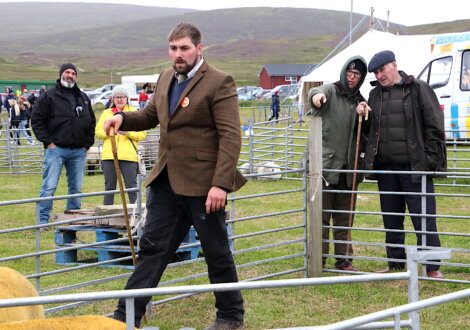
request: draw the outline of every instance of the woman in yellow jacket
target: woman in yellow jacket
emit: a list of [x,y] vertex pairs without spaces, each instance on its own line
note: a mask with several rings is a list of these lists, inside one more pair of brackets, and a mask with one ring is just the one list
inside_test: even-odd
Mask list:
[[[102,113],[96,126],[95,133],[98,138],[104,140],[102,151],[102,168],[105,180],[105,190],[107,191],[116,189],[117,180],[114,165],[111,140],[104,130],[103,127],[104,122],[118,112],[136,111],[137,110],[128,104],[128,92],[123,86],[118,85],[113,88],[111,106]],[[136,187],[139,162],[137,151],[138,145],[138,141],[144,140],[147,134],[145,131],[128,131],[130,132],[119,131],[116,137],[117,154],[121,171],[125,185],[127,189]],[[104,196],[103,205],[112,205],[114,202],[114,194]],[[137,196],[137,192],[129,192],[128,197],[131,204],[135,203]]]

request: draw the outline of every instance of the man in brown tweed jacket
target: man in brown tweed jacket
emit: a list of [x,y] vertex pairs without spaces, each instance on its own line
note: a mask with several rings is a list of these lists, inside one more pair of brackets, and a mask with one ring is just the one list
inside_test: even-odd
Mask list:
[[[160,74],[154,95],[143,111],[116,115],[104,124],[106,133],[112,127],[117,131],[135,131],[149,129],[160,125],[160,141],[158,162],[151,171],[146,181],[149,190],[147,198],[147,219],[140,245],[139,255],[135,269],[124,289],[149,288],[157,286],[163,272],[191,226],[197,231],[208,267],[210,283],[238,282],[237,275],[232,254],[229,248],[225,220],[225,208],[227,193],[238,190],[246,181],[236,168],[241,146],[241,133],[236,88],[233,78],[209,65],[202,55],[202,35],[194,25],[180,22],[169,34],[169,56],[174,66]],[[216,321],[207,329],[239,329],[243,327],[243,299],[240,291],[215,292],[217,314]],[[135,322],[138,327],[150,297],[135,298]],[[125,301],[121,299],[114,314],[115,319],[125,320]]]

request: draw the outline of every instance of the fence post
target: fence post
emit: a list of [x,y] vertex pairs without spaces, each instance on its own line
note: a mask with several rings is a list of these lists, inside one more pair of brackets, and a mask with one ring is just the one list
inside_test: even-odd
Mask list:
[[[457,165],[457,140],[454,135],[453,144],[453,150],[452,148],[453,156],[453,164],[454,172]],[[452,181],[452,184],[455,186],[457,182],[456,183],[456,178],[455,175]]]
[[[41,249],[41,235],[40,230],[39,228],[35,230],[35,247],[36,253],[39,253]],[[35,209],[35,219],[36,225],[40,225],[40,211],[39,213],[40,202],[36,202]],[[35,267],[36,275],[40,273],[41,271],[41,260],[39,255],[35,255]],[[35,287],[38,293],[40,292],[41,288],[41,280],[40,276],[37,276],[35,280]]]
[[254,169],[253,164],[254,164],[253,159],[254,155],[253,148],[253,138],[254,140],[253,133],[254,135],[253,126],[253,122],[251,118],[249,121],[249,126],[248,131],[249,135],[249,174],[253,174],[254,173]]
[[[408,287],[408,303],[419,302],[419,294],[418,271],[418,263],[416,259],[417,248],[413,246],[409,246],[406,248],[407,260],[407,269],[410,274],[410,277]],[[409,313],[409,317],[411,322],[411,329],[416,330],[420,330],[420,318],[419,311],[414,311]]]
[[[289,149],[288,151],[289,145],[289,130],[290,126],[288,125],[287,125],[284,132],[285,136],[284,147],[285,148],[284,153],[284,162],[285,170],[289,170],[290,169],[289,162]],[[287,174],[285,174],[284,177],[287,177]]]
[[135,323],[134,304],[134,298],[127,298],[125,299],[126,319],[126,330],[130,330],[134,329]]
[[308,241],[309,243],[308,236],[308,207],[309,203],[308,182],[309,184],[308,175],[307,160],[304,156],[302,160],[303,178],[303,221],[305,230],[304,231],[304,254],[305,252],[304,265],[305,269],[304,273],[304,277],[308,277],[308,260],[309,262],[308,253]]
[[309,167],[309,186],[310,190],[309,209],[309,224],[308,255],[308,277],[317,277],[321,276],[322,270],[322,119],[319,117],[312,117],[310,123],[310,129],[308,143]]
[[7,120],[6,125],[6,144],[8,157],[9,163],[9,173],[10,175],[13,174],[14,153],[13,149],[12,144],[14,144],[14,138],[11,137],[14,135],[11,135],[12,133],[9,122]]
[[[421,176],[421,191],[424,195],[421,195],[421,231],[423,232],[421,235],[422,240],[421,241],[421,245],[424,247],[428,246],[427,245],[427,235],[425,232],[427,231],[427,227],[426,223],[427,221],[427,217],[423,214],[427,214],[427,194],[426,196],[427,188],[427,174],[426,176],[425,174]],[[422,275],[426,277],[426,265],[423,265],[422,270]]]

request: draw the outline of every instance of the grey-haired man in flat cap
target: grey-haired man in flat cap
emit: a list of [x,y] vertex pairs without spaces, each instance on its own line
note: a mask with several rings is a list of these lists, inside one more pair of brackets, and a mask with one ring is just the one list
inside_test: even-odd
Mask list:
[[[386,50],[375,54],[369,63],[368,71],[374,73],[378,83],[369,95],[369,105],[372,111],[372,117],[365,157],[365,170],[416,171],[430,171],[441,172],[446,171],[446,154],[443,112],[440,109],[438,100],[432,88],[425,82],[398,70],[395,55],[392,51]],[[407,206],[409,213],[416,214],[425,213],[432,216],[426,218],[426,246],[440,247],[440,242],[437,233],[436,219],[432,215],[436,215],[436,202],[434,196],[426,196],[426,210],[422,212],[421,195],[380,194],[381,212],[394,213],[404,213]],[[404,216],[383,214],[383,219],[386,235],[388,268],[380,272],[404,269],[405,249],[397,245],[403,245],[405,237],[404,228]],[[376,177],[380,191],[421,193],[421,174],[377,174]],[[428,278],[444,278],[437,264],[427,264]],[[421,225],[422,216],[411,216],[412,222],[416,231],[424,230]],[[434,193],[433,179],[429,174],[426,178],[426,193]],[[363,114],[367,105],[363,103],[357,109],[358,114]],[[418,245],[422,245],[422,234],[417,234]]]

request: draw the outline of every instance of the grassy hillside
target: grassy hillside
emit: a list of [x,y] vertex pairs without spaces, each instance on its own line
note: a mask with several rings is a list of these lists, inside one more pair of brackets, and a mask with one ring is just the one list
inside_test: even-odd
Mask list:
[[[2,52],[11,54],[24,53],[45,54],[63,54],[67,55],[78,54],[82,56],[92,55],[108,55],[112,52],[119,55],[137,51],[142,52],[160,50],[166,50],[166,38],[169,32],[178,22],[183,21],[191,22],[199,27],[203,33],[204,42],[207,46],[254,40],[259,41],[273,39],[296,38],[320,36],[327,34],[344,35],[349,31],[349,14],[344,12],[310,9],[278,8],[241,8],[195,12],[191,12],[179,15],[160,17],[145,18],[128,22],[123,21],[110,27],[105,28],[92,26],[73,33],[60,30],[48,31],[41,36],[24,38],[22,43],[9,43],[2,48]],[[359,21],[362,15],[355,15],[355,21]],[[367,30],[365,25],[361,31]]]
[[[2,51],[0,55],[0,79],[56,79],[59,64],[68,61],[76,63],[79,69],[79,82],[82,87],[94,87],[111,81],[119,83],[121,75],[157,73],[168,66],[166,37],[171,28],[181,20],[195,23],[203,32],[205,55],[209,62],[232,74],[239,84],[257,84],[259,71],[264,63],[317,63],[349,32],[349,13],[329,10],[286,8],[245,8],[203,11],[126,5],[65,3],[8,3],[2,6],[12,13],[3,17],[3,32],[0,37]],[[412,27],[391,24],[391,32],[408,33],[437,33],[469,30],[470,20],[437,24]],[[369,28],[365,22],[353,38],[357,38]],[[359,22],[364,16],[357,14],[353,17],[355,23]],[[28,17],[17,25],[18,17]]]
[[[1,4],[2,10],[2,32],[0,36],[0,42],[16,42],[19,46],[24,45],[23,40],[29,40],[59,33],[75,34],[80,31],[99,27],[100,34],[105,34],[110,31],[119,23],[133,22],[138,26],[138,21],[173,15],[177,15],[196,10],[190,9],[183,9],[110,4],[94,3],[46,3],[8,2]],[[141,31],[145,31],[145,26],[141,25]]]
[[437,24],[430,24],[422,25],[407,27],[406,30],[409,34],[423,34],[444,33],[461,32],[470,31],[470,19],[465,20],[460,20],[445,22]]

